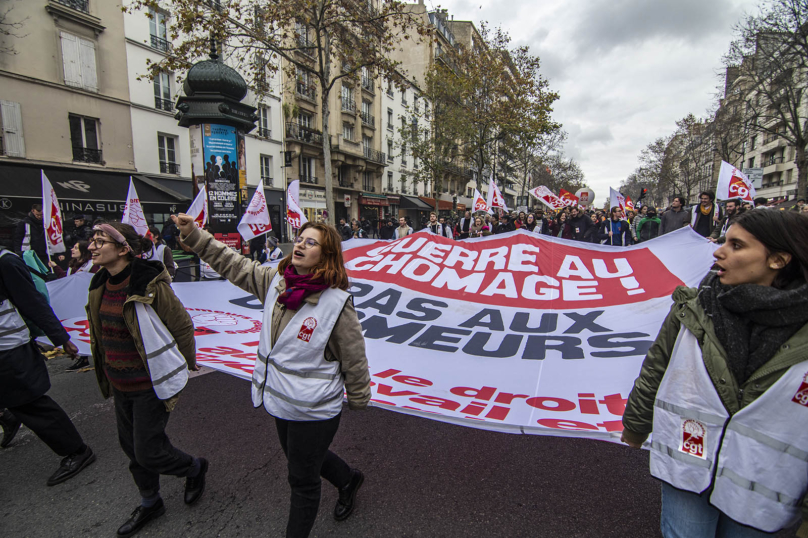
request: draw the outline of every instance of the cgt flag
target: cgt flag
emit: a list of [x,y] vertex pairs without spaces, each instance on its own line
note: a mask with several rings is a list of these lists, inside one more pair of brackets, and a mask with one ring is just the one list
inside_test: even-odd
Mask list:
[[619,207],[624,212],[626,208],[626,204],[625,197],[621,193],[610,187],[610,208],[615,207]]
[[490,208],[480,192],[475,188],[473,202],[473,212],[484,211],[489,211]]
[[198,227],[202,228],[208,223],[208,203],[206,186],[203,186],[200,190],[189,209],[187,214],[193,218]]
[[503,196],[501,192],[497,186],[493,178],[490,178],[490,181],[488,193],[488,198],[486,202],[490,209],[499,208],[504,210],[509,211]]
[[51,184],[45,174],[43,169],[41,175],[43,198],[43,222],[45,226],[46,246],[49,254],[54,254],[61,253],[66,251],[63,235],[63,221],[57,196]]
[[564,189],[559,189],[559,197],[567,207],[577,207],[579,204],[579,198]]
[[739,198],[744,201],[753,201],[756,194],[756,191],[750,180],[740,171],[729,163],[722,161],[719,174],[716,192],[716,196],[718,200],[727,200],[735,198]]
[[126,224],[130,224],[136,231],[139,235],[144,236],[149,232],[148,225],[131,176],[130,180],[126,204],[121,222]]
[[287,222],[291,225],[293,229],[298,229],[308,221],[298,203],[299,197],[299,180],[294,180],[289,185],[287,189]]
[[625,200],[625,205],[627,209],[634,211],[635,209],[635,207],[630,197],[626,195]]
[[562,209],[565,205],[563,200],[557,196],[545,186],[542,185],[530,190],[529,193],[553,210]]
[[272,228],[263,186],[263,181],[256,189],[255,193],[241,220],[238,225],[237,229],[243,238],[248,241],[258,236],[268,233]]

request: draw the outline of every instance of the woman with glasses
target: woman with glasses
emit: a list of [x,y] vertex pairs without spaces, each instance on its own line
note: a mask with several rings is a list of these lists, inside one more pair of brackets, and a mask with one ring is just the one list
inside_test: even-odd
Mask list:
[[171,278],[162,262],[140,259],[141,254],[153,248],[151,241],[140,236],[130,224],[112,222],[96,225],[89,247],[94,265],[102,267],[94,276],[89,287],[87,310],[96,378],[104,398],[113,397],[119,443],[130,461],[129,468],[142,501],[116,533],[120,536],[131,536],[150,521],[164,514],[165,508],[160,492],[160,475],[186,477],[184,500],[189,505],[195,503],[204,491],[208,460],[191,456],[173,447],[165,431],[169,417],[187,380],[187,369],[196,370],[194,327],[190,317],[170,286]]
[[320,223],[308,222],[301,227],[291,253],[281,260],[277,269],[260,265],[229,249],[206,232],[197,228],[192,217],[182,214],[172,217],[180,230],[182,241],[222,276],[245,291],[258,297],[265,304],[263,324],[252,381],[252,400],[255,407],[263,406],[274,419],[280,442],[288,462],[288,481],[291,487],[291,501],[286,538],[303,538],[308,537],[318,513],[321,491],[321,476],[338,488],[339,493],[333,516],[338,522],[349,517],[354,508],[356,494],[365,479],[360,471],[353,468],[328,449],[341,422],[343,393],[347,392],[348,406],[352,409],[365,409],[370,398],[370,381],[361,326],[347,289],[349,285],[341,249],[341,237],[336,228]]

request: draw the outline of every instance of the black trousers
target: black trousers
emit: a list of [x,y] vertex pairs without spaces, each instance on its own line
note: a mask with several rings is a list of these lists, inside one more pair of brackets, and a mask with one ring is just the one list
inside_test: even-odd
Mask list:
[[85,445],[81,436],[63,409],[47,395],[43,395],[38,398],[24,405],[7,408],[15,416],[28,428],[32,431],[58,455],[63,457],[75,453],[82,449]]
[[289,421],[277,418],[275,420],[281,446],[288,460],[288,481],[291,487],[291,502],[286,538],[304,538],[308,537],[316,519],[319,507],[321,492],[321,476],[338,488],[346,486],[350,481],[352,472],[348,464],[328,449],[338,429],[341,414],[330,419],[318,421]]
[[142,497],[150,497],[158,493],[160,488],[159,480],[160,474],[186,477],[193,466],[193,457],[175,448],[171,443],[165,431],[170,414],[166,409],[163,401],[159,400],[152,389],[135,392],[122,392],[113,388],[119,443],[130,461],[129,469]]

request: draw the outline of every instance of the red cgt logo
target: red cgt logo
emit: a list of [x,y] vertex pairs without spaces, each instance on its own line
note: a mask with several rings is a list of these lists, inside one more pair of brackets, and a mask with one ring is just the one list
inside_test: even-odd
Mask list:
[[298,339],[308,343],[311,340],[312,334],[317,325],[316,318],[310,317],[304,321],[298,334]]
[[688,419],[683,422],[682,427],[682,442],[681,451],[696,457],[705,459],[704,444],[704,440],[706,432],[706,428],[703,424],[696,420]]
[[792,401],[808,408],[808,373],[806,373],[800,387],[794,396]]

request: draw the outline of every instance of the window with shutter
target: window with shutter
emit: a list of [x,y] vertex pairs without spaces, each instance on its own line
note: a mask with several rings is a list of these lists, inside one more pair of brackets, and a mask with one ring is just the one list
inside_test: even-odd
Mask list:
[[66,32],[61,32],[61,42],[64,70],[64,80],[66,85],[77,87],[82,87],[81,71],[79,53],[78,37]]
[[81,67],[82,87],[87,90],[97,92],[98,90],[95,43],[86,39],[78,38],[79,44]]
[[0,100],[0,120],[2,120],[2,143],[0,143],[0,149],[5,155],[13,157],[25,157],[25,149],[23,137],[21,113],[20,104],[15,102]]

